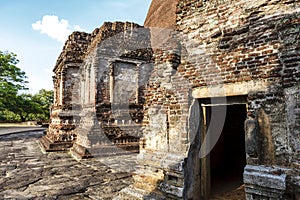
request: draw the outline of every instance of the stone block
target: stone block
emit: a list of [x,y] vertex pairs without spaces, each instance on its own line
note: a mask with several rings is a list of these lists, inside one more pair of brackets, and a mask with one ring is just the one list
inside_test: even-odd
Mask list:
[[286,189],[286,175],[284,171],[280,168],[261,166],[253,166],[247,165],[245,168],[244,175],[244,179],[245,189],[247,197],[247,199],[253,199],[257,198],[262,199],[281,199]]
[[39,145],[43,153],[44,152],[48,152],[63,151],[67,151],[73,146],[73,142],[71,141],[54,141],[50,140],[47,136],[43,136],[38,142],[39,142]]

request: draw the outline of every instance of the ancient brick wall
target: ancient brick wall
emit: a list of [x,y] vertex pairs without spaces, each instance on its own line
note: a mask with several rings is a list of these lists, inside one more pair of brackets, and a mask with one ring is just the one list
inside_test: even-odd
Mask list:
[[141,134],[140,128],[143,117],[144,89],[147,83],[147,73],[151,68],[151,58],[152,52],[150,44],[149,31],[136,24],[128,22],[120,22],[108,23],[108,22],[92,33],[92,41],[89,47],[81,69],[79,72],[80,80],[80,96],[82,110],[80,111],[81,121],[78,131],[79,135],[75,144],[90,149],[100,144],[107,145],[114,145],[115,142],[119,143],[134,143],[138,148],[138,141]]
[[[261,1],[256,3],[249,1],[234,1],[230,4],[226,1],[210,1],[206,2],[198,1],[181,1],[177,9],[178,31],[183,32],[186,36],[184,40],[185,47],[192,53],[200,49],[202,53],[194,53],[195,55],[190,55],[191,59],[196,56],[199,57],[195,62],[188,61],[182,69],[182,75],[187,75],[194,87],[216,84],[220,82],[211,74],[217,74],[223,83],[228,83],[246,81],[263,78],[281,78],[280,70],[282,72],[281,60],[281,56],[286,50],[286,44],[290,39],[290,44],[294,43],[297,35],[297,30],[292,27],[298,25],[298,17],[297,13],[291,13],[295,7],[295,2],[287,2],[274,3],[267,1]],[[188,75],[192,73],[197,73],[193,76]],[[293,48],[297,48],[295,44]]]
[[[299,5],[299,1],[270,1],[266,0],[256,1],[207,1],[183,0],[177,4],[177,25],[173,34],[166,43],[164,49],[154,51],[155,63],[146,94],[144,125],[144,136],[145,142],[143,150],[144,164],[148,168],[146,180],[156,183],[163,179],[168,184],[168,173],[180,182],[184,172],[182,168],[178,167],[191,148],[191,144],[193,137],[189,120],[193,99],[209,98],[224,96],[247,96],[248,112],[247,122],[253,121],[257,126],[259,139],[247,138],[251,140],[255,140],[257,155],[247,152],[247,164],[284,167],[286,169],[293,169],[296,176],[287,177],[296,180],[299,175],[299,135],[299,128],[297,124],[299,104],[297,98],[299,94],[299,29],[300,15],[297,9]],[[171,191],[170,187],[164,187],[162,183],[160,189],[168,193],[180,195],[180,187]],[[143,178],[137,177],[137,186],[154,189],[149,185],[142,184]],[[173,155],[178,165],[171,162],[167,155]],[[293,193],[292,185],[286,191]]]
[[[231,1],[230,5],[227,1],[210,1],[206,2],[198,1],[181,1],[178,6],[177,11],[177,19],[178,23],[177,30],[185,34],[183,41],[184,46],[191,54],[187,55],[187,59],[182,59],[182,65],[177,69],[181,74],[189,80],[192,87],[200,87],[217,84],[223,84],[263,80],[268,82],[266,94],[257,93],[256,99],[261,101],[256,103],[272,116],[272,132],[274,141],[276,148],[282,149],[274,149],[276,155],[279,161],[286,158],[284,155],[280,156],[283,152],[288,153],[288,146],[283,147],[279,143],[287,143],[287,137],[280,142],[280,138],[286,137],[285,116],[285,108],[283,105],[286,99],[283,92],[287,87],[294,86],[298,86],[299,76],[299,42],[297,38],[299,37],[299,30],[300,14],[294,9],[299,6],[299,1],[261,1],[257,2],[245,1]],[[254,103],[255,101],[250,100],[249,111],[253,111]],[[282,163],[287,163],[287,160],[283,160]],[[279,117],[278,113],[283,113]]]
[[[69,37],[54,69],[55,101],[49,138],[53,141],[77,141],[71,153],[79,158],[90,155],[89,148],[134,142],[136,147],[141,136],[139,161],[142,166],[134,176],[136,187],[175,199],[190,198],[198,199],[206,196],[205,183],[206,174],[202,173],[206,163],[199,159],[199,152],[206,133],[204,128],[205,114],[201,102],[227,97],[221,104],[230,104],[231,99],[243,99],[242,103],[247,105],[247,117],[245,124],[247,166],[244,172],[244,179],[248,199],[271,197],[275,198],[295,199],[299,198],[299,176],[300,122],[299,77],[300,73],[299,60],[299,39],[300,25],[299,2],[295,0],[261,0],[257,1],[237,0],[212,0],[208,1],[186,0],[177,1],[153,1],[144,25],[170,29],[149,30],[133,23],[125,22],[105,23],[91,34],[75,32]],[[160,19],[160,14],[167,16],[168,20]],[[75,131],[75,123],[79,126]],[[77,112],[75,116],[71,109]]]
[[80,66],[83,61],[87,48],[90,43],[91,38],[90,34],[82,32],[75,32],[71,34],[66,42],[53,70],[55,74],[54,78],[54,93],[55,91],[54,108],[52,109],[71,109],[73,103],[78,101],[78,96],[77,92],[78,86],[78,81],[79,77],[77,75]]
[[83,59],[84,59],[87,48],[91,40],[91,34],[83,32],[80,32],[76,31],[71,34],[66,41],[62,51],[57,60],[54,70],[61,64],[74,63],[82,63]]
[[75,32],[71,34],[66,42],[53,70],[55,74],[53,77],[54,89],[54,101],[51,110],[51,122],[47,131],[47,135],[41,139],[41,146],[47,151],[58,151],[65,150],[71,147],[76,138],[75,128],[78,121],[78,116],[74,111],[79,103],[79,96],[78,92],[79,82],[78,71],[82,62],[91,39],[91,35],[83,32]]
[[90,42],[91,38],[90,34],[82,32],[75,32],[71,34],[66,42],[53,70],[55,74],[54,78],[54,91],[55,93],[54,106],[66,106],[72,104],[72,97],[75,91],[75,97],[76,95],[76,87],[79,87],[75,84],[79,82],[75,80],[78,78],[76,75],[80,65],[83,61],[88,46]]
[[[295,168],[298,153],[299,141],[296,136],[300,130],[294,126],[293,130],[287,128],[297,116],[290,114],[290,104],[288,99],[294,99],[299,87],[299,40],[298,42],[300,15],[295,8],[299,7],[299,1],[261,1],[257,2],[247,1],[211,1],[204,2],[197,1],[180,1],[177,10],[178,31],[184,33],[183,43],[188,52],[187,59],[182,59],[182,64],[178,69],[190,82],[193,88],[204,88],[205,86],[237,84],[239,82],[255,82],[262,87],[246,88],[248,97],[248,119],[257,120],[259,129],[258,136],[261,143],[257,145],[258,157],[248,156],[248,164],[267,165],[274,165]],[[231,90],[232,95],[238,94]],[[266,89],[261,85],[266,83]],[[292,165],[290,159],[295,160]],[[293,91],[292,93],[287,94],[287,91]]]
[[148,11],[144,24],[145,27],[152,27],[167,28],[171,28],[175,27],[176,23],[176,5],[177,7],[178,0],[153,0]]

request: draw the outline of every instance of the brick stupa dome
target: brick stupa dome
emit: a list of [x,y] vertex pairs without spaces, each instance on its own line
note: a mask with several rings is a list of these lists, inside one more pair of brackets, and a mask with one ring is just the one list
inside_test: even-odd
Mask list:
[[178,3],[179,0],[152,0],[147,16],[145,20],[144,25],[146,27],[151,27],[168,28],[172,28],[175,26],[176,22],[176,7]]

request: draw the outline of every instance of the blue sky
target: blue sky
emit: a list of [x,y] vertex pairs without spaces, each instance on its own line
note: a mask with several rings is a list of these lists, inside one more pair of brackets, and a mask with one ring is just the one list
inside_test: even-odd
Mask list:
[[82,30],[87,32],[91,32],[96,28],[101,26],[104,21],[132,21],[142,25],[146,16],[151,0],[0,0],[0,50],[17,53],[17,57],[21,62],[17,65],[27,74],[29,83],[28,85],[30,93],[35,93],[42,88],[49,89],[53,89],[52,80],[52,70],[55,64],[56,60],[62,49],[65,40],[68,34],[75,30]]

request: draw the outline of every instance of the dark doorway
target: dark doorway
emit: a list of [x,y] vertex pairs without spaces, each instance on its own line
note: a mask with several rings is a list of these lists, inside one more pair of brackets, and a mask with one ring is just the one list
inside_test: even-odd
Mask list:
[[[244,122],[246,118],[246,104],[239,104],[235,105],[221,105],[217,107],[226,106],[226,114],[225,123],[220,137],[217,143],[212,150],[210,154],[210,168],[211,190],[211,199],[219,195],[231,195],[235,191],[240,191],[240,193],[243,193],[243,171],[246,164],[245,143]],[[208,112],[212,108],[208,106],[207,108]],[[243,194],[239,194],[243,196],[244,198]]]

